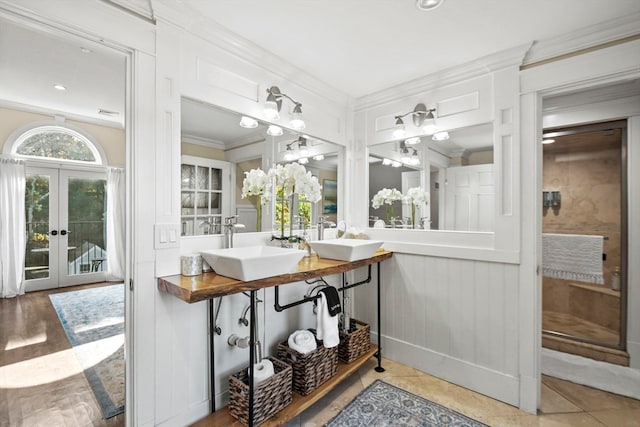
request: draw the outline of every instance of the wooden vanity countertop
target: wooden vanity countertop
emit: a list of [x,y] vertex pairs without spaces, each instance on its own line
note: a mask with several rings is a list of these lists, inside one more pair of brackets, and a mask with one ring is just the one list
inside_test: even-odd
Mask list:
[[171,294],[188,303],[193,303],[221,296],[270,287],[341,273],[372,264],[391,258],[392,252],[380,249],[370,258],[354,261],[343,261],[321,258],[316,255],[305,257],[300,261],[296,272],[246,282],[220,275],[210,272],[195,276],[189,276],[175,275],[158,278],[158,290]]

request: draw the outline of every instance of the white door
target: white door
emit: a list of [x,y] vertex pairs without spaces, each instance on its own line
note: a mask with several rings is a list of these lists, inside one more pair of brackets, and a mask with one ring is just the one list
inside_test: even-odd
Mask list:
[[61,170],[56,168],[36,167],[27,167],[26,198],[25,202],[27,243],[25,262],[25,271],[26,291],[31,291],[104,281],[106,268],[106,242],[105,223],[106,201],[106,177],[104,172]]
[[493,175],[493,164],[485,164],[469,166],[451,167],[446,170],[446,182],[445,229],[449,230],[470,231],[493,231],[494,205],[495,195]]

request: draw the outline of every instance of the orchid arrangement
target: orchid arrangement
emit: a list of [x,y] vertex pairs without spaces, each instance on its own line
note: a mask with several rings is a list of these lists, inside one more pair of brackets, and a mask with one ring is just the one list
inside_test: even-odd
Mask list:
[[398,190],[394,188],[392,189],[383,188],[377,192],[374,196],[372,200],[372,208],[377,209],[384,205],[388,205],[386,211],[387,223],[390,223],[391,218],[395,216],[395,209],[393,204],[395,201],[402,200],[402,193]]
[[256,207],[257,212],[256,219],[256,231],[261,231],[262,215],[262,205],[268,204],[271,199],[271,184],[268,175],[260,169],[252,169],[248,172],[245,172],[245,177],[243,181],[241,196],[242,198],[255,197],[257,198]]
[[372,200],[372,208],[376,209],[380,208],[384,204],[393,206],[393,202],[398,200],[402,200],[402,193],[398,190],[394,188],[392,189],[383,188],[375,194]]
[[315,203],[321,199],[321,187],[316,177],[312,176],[311,172],[306,171],[306,168],[301,164],[295,162],[284,165],[279,164],[268,171],[268,176],[275,181],[277,187],[281,187],[283,192],[283,197],[287,198],[295,194],[303,195],[309,202]]
[[407,193],[404,199],[405,202],[411,204],[411,213],[412,227],[415,228],[415,212],[416,206],[421,206],[426,203],[428,203],[428,195],[424,189],[420,187],[414,187],[407,190]]
[[417,205],[423,204],[428,202],[428,195],[424,189],[420,187],[414,187],[407,190],[407,194],[404,197],[405,202],[410,204]]

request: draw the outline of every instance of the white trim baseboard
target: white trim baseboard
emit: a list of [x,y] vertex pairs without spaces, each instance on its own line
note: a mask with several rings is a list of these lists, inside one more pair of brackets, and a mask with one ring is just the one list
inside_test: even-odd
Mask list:
[[[519,379],[513,376],[484,367],[424,348],[382,335],[382,355],[386,358],[409,366],[439,378],[517,407],[519,406]],[[377,337],[376,332],[371,333],[372,342],[377,343]]]

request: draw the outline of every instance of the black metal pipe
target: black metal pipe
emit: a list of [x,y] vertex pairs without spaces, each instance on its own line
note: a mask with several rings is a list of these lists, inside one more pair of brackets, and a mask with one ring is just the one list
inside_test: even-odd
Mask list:
[[248,404],[249,408],[248,421],[248,426],[253,427],[254,423],[254,370],[256,361],[255,360],[255,345],[257,337],[255,336],[256,314],[256,291],[252,289],[250,299],[250,335],[249,346],[250,350],[249,365],[249,394],[248,398],[249,400]]
[[215,398],[215,373],[214,350],[214,339],[215,327],[214,300],[209,298],[209,314],[209,355],[210,359],[209,361],[210,365],[209,369],[210,375],[210,383],[211,405],[211,413],[214,413],[216,411]]
[[377,264],[377,312],[378,334],[378,349],[376,354],[378,361],[378,366],[375,368],[376,372],[383,372],[386,370],[381,366],[382,359],[381,328],[381,279],[380,268],[381,270],[380,261]]
[[[319,295],[304,297],[303,299],[289,303],[284,305],[280,305],[279,300],[279,286],[274,286],[274,295],[275,299],[274,306],[275,311],[280,312],[298,305],[317,300],[320,296]],[[371,266],[369,263],[368,268],[368,275],[367,279],[361,281],[347,286],[344,285],[344,280],[341,288],[339,289],[342,291],[371,282],[372,278],[371,273]],[[344,272],[343,275],[344,278]]]

